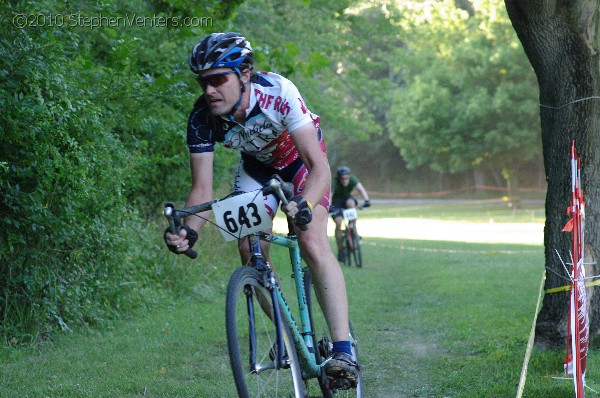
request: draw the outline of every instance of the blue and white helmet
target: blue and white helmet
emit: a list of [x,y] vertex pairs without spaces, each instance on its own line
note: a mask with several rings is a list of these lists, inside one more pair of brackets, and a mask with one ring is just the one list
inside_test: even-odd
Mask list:
[[231,68],[235,70],[239,73],[241,69],[252,68],[253,62],[253,55],[251,45],[240,33],[234,32],[228,32],[226,33],[214,33],[204,38],[199,44],[195,45],[189,59],[189,63],[191,71],[197,74],[203,70],[221,68]]

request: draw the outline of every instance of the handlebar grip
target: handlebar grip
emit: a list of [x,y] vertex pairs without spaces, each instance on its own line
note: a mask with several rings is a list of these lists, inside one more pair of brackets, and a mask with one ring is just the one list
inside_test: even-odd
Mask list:
[[[178,235],[181,228],[181,222],[180,218],[175,209],[174,205],[171,203],[166,203],[163,212],[165,216],[168,220],[170,228],[170,232],[175,235]],[[182,253],[194,260],[197,256],[197,252],[191,248]]]
[[197,253],[196,251],[192,249],[189,249],[185,251],[184,254],[191,259],[195,259],[197,257]]

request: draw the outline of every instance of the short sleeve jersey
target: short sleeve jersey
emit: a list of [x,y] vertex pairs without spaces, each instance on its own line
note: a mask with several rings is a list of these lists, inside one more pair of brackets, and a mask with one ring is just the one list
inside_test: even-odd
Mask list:
[[351,195],[351,194],[354,189],[360,182],[354,175],[351,175],[349,183],[347,186],[343,186],[337,177],[334,181],[332,203],[335,203],[346,198]]
[[270,72],[260,72],[247,88],[250,92],[250,101],[246,116],[246,120],[243,125],[221,116],[212,115],[203,94],[196,102],[188,120],[187,135],[187,143],[191,153],[213,152],[217,141],[227,147],[232,148],[254,157],[259,161],[273,168],[280,170],[290,165],[299,155],[289,133],[309,123],[313,123],[322,139],[319,127],[319,117],[308,110],[296,86],[286,78]]

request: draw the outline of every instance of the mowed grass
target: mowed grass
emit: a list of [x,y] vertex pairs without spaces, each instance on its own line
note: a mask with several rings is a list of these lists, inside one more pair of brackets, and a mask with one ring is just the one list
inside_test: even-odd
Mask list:
[[[541,276],[541,248],[510,245],[478,245],[458,243],[405,241],[401,243],[383,240],[365,241],[367,248],[373,244],[372,259],[381,259],[390,255],[390,251],[396,251],[396,268],[382,267],[375,261],[368,271],[379,274],[375,286],[366,279],[358,294],[368,301],[368,290],[381,292],[369,305],[372,322],[368,323],[366,337],[375,337],[374,346],[367,349],[368,368],[376,378],[368,377],[374,397],[510,397],[515,395]],[[384,386],[393,386],[395,393],[388,396]]]
[[[351,319],[359,339],[365,377],[366,397],[515,397],[544,267],[543,246],[402,240],[365,238],[363,244],[365,265],[362,269],[343,267],[348,287]],[[219,273],[210,273],[214,280],[196,295],[167,303],[160,309],[136,318],[117,322],[109,329],[75,333],[60,337],[55,342],[33,347],[4,347],[0,355],[0,397],[235,397],[227,353],[224,322],[224,301],[227,279],[236,264],[223,264]],[[552,375],[561,376],[564,350],[542,351],[534,349],[529,367],[524,397],[554,398],[574,396],[572,381],[556,379]],[[274,259],[283,280],[289,283],[289,272],[285,267],[287,256],[286,250],[273,248]],[[595,363],[596,348],[589,353],[587,380],[593,389],[600,369]]]

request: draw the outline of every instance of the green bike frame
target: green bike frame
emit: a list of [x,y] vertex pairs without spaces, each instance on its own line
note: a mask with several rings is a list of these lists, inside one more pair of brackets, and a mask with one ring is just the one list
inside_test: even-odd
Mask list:
[[260,233],[260,239],[270,242],[279,246],[288,247],[292,266],[293,276],[297,293],[301,326],[300,330],[284,297],[279,285],[277,283],[276,294],[283,310],[282,314],[285,322],[290,326],[301,367],[304,379],[315,378],[320,375],[320,367],[316,362],[315,349],[313,339],[314,332],[311,327],[303,276],[303,271],[301,261],[300,252],[297,239],[295,235],[281,236],[268,233]]

